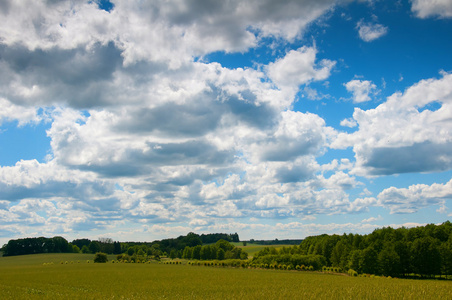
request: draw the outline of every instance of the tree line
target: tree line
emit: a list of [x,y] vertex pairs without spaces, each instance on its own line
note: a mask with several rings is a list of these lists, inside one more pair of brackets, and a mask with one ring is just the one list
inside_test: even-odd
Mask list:
[[396,229],[389,227],[374,230],[371,234],[365,235],[354,234],[332,235],[322,235],[308,237],[301,242],[299,246],[285,247],[279,250],[266,248],[253,257],[253,264],[284,264],[294,268],[298,265],[312,266],[316,270],[323,266],[336,267],[344,271],[352,270],[359,273],[389,276],[408,277],[416,274],[426,278],[438,275],[452,275],[452,224],[448,221],[438,225],[430,224],[422,227],[408,228],[403,227]]
[[170,255],[171,258],[175,258],[177,257],[185,259],[206,260],[213,260],[236,259],[248,259],[248,254],[240,248],[234,246],[227,241],[221,239],[214,244],[201,246],[202,245],[198,245],[193,247],[186,246],[183,251],[181,255],[175,252],[171,252]]
[[[184,250],[187,248],[204,247],[205,244],[213,244],[221,240],[228,242],[240,242],[239,237],[237,233],[231,234],[221,233],[203,234],[201,235],[191,232],[184,236],[154,241],[149,243],[144,242],[120,242],[114,241],[110,238],[99,238],[98,240],[82,239],[76,239],[69,243],[65,238],[58,236],[51,238],[40,237],[36,238],[13,239],[2,247],[3,255],[8,256],[44,253],[89,253],[93,254],[100,252],[110,254],[126,254],[131,257],[139,255],[149,257],[153,257],[158,259],[162,256],[168,256],[182,258]],[[227,253],[227,256],[233,255],[235,257],[240,256],[236,250],[232,253]],[[230,249],[224,249],[225,255]]]

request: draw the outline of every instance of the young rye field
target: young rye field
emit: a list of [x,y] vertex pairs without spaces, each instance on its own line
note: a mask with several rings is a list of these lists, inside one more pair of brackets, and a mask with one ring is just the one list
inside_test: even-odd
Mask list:
[[93,255],[75,254],[43,254],[13,257],[0,257],[0,299],[170,299],[292,299],[452,299],[452,283],[448,281],[410,280],[379,278],[360,278],[311,272],[241,269],[153,263],[147,264],[136,264],[116,263],[96,264],[92,262]]

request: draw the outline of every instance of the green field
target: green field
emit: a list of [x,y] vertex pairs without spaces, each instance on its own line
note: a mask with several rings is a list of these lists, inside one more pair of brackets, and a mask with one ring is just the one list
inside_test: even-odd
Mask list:
[[83,254],[42,254],[14,257],[0,257],[0,299],[176,299],[305,299],[452,299],[452,283],[448,281],[389,279],[385,278],[372,278],[352,277],[311,272],[244,269],[151,263],[147,264],[108,263],[102,264],[86,263],[94,256]]
[[247,246],[243,246],[243,243],[241,242],[238,242],[234,243],[230,243],[239,248],[241,248],[246,252],[248,253],[249,257],[250,258],[251,258],[257,253],[263,249],[268,247],[269,248],[273,248],[280,249],[284,247],[293,247],[293,245],[264,245],[251,243],[247,243]]

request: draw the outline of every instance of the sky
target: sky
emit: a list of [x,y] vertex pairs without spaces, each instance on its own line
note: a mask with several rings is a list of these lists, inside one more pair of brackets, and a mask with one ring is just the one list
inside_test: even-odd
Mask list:
[[108,237],[118,241],[150,241],[196,233],[238,233],[241,239],[298,239],[317,234],[369,233],[384,226],[409,227],[448,221],[452,215],[452,0],[366,1],[304,0],[283,1],[261,0],[70,1],[2,0],[0,4],[0,245],[14,238],[63,236],[67,239]]

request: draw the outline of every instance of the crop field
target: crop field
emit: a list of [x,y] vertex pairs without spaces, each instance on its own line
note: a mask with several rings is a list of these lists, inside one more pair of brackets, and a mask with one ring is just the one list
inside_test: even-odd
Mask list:
[[93,255],[75,254],[43,254],[15,257],[0,257],[0,299],[174,299],[304,299],[424,299],[452,299],[452,282],[447,281],[352,277],[311,272],[250,269],[194,266],[181,264],[165,264],[151,263],[147,264],[117,263],[94,264],[92,261]]

